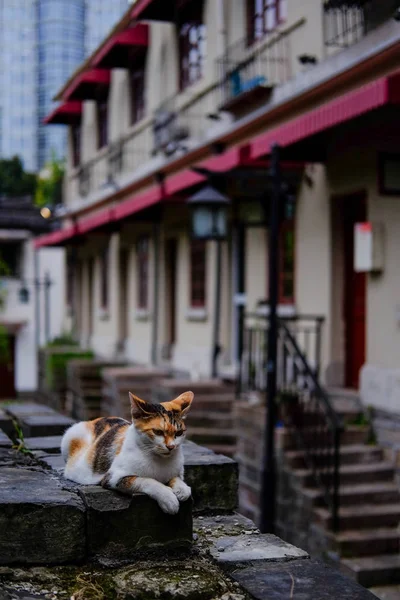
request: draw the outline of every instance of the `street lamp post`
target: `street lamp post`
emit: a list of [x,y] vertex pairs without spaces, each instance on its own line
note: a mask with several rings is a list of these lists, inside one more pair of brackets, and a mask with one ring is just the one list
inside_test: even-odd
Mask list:
[[227,210],[231,200],[210,185],[207,185],[198,192],[189,198],[187,202],[191,211],[191,231],[192,239],[205,241],[212,240],[216,242],[216,264],[215,287],[215,304],[213,328],[212,355],[212,360],[211,373],[213,378],[217,377],[217,361],[220,350],[219,337],[221,302],[222,245],[221,242],[227,239]]
[[276,143],[272,148],[270,174],[272,186],[269,221],[269,317],[267,367],[266,414],[264,449],[264,458],[262,466],[261,505],[260,530],[264,533],[274,533],[275,513],[276,481],[274,440],[277,409],[276,405],[277,385],[277,357],[278,323],[277,310],[278,296],[279,258],[279,239],[280,201],[282,190],[282,186],[280,166],[280,148]]

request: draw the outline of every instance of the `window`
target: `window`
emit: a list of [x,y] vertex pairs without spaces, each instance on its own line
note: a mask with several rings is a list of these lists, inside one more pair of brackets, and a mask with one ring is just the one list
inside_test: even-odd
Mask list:
[[81,158],[81,123],[72,125],[71,129],[72,143],[72,156],[73,166],[75,167],[79,166]]
[[20,277],[21,257],[22,247],[20,243],[13,242],[9,242],[0,244],[0,264],[2,275],[8,277]]
[[131,123],[135,124],[145,117],[145,72],[144,65],[139,68],[135,69],[130,72],[131,90]]
[[67,306],[71,308],[73,306],[74,288],[74,275],[73,262],[71,258],[67,258],[66,275],[66,302]]
[[191,286],[190,295],[191,307],[205,307],[206,303],[206,242],[202,241],[192,241],[190,249],[190,278]]
[[146,236],[139,239],[137,243],[137,288],[138,290],[137,305],[139,309],[148,309],[148,291],[149,269],[149,237]]
[[102,148],[107,145],[108,141],[108,98],[97,101],[97,105],[98,127],[98,149]]
[[201,79],[203,75],[206,55],[206,28],[203,22],[203,1],[199,0],[193,0],[184,6],[179,16],[179,26],[180,89],[182,90]]
[[294,304],[294,280],[295,258],[295,245],[294,220],[286,221],[281,225],[280,238],[280,259],[279,282],[279,303],[284,304]]
[[248,43],[250,44],[260,39],[273,30],[287,18],[287,0],[247,0]]
[[109,285],[109,246],[108,244],[102,251],[100,257],[100,291],[101,309],[108,309],[109,299],[109,295],[108,291]]

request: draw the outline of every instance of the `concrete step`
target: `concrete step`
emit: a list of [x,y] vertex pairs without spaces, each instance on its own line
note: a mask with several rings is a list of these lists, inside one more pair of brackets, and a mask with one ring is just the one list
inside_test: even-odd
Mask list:
[[[350,464],[375,463],[383,459],[383,450],[377,446],[370,446],[363,444],[341,446],[340,459],[341,465]],[[306,455],[304,451],[297,450],[284,453],[290,467],[295,468],[301,468],[306,466]],[[333,458],[333,453],[325,454],[321,451],[321,455],[316,454],[315,458],[320,465],[332,463]]]
[[[392,482],[379,482],[375,483],[371,483],[343,486],[340,487],[340,506],[358,505],[364,503],[371,504],[388,504],[400,502],[400,493],[397,485]],[[316,489],[310,488],[304,491],[309,496],[313,496],[314,500],[317,505],[323,503],[323,491]]]
[[332,540],[341,557],[346,558],[368,556],[380,554],[389,554],[399,552],[400,548],[400,531],[395,527],[383,528],[371,528],[359,530],[347,530],[336,534],[332,534]]
[[390,554],[356,558],[350,559],[344,559],[341,561],[340,570],[346,575],[352,578],[365,587],[394,584],[400,582],[400,554]]
[[[393,482],[394,472],[393,464],[390,462],[382,461],[377,463],[357,465],[346,465],[340,468],[340,484],[345,485],[374,482],[380,482],[384,481],[389,482]],[[293,472],[298,479],[300,484],[306,487],[314,487],[315,482],[311,470],[305,469],[294,469]],[[325,474],[321,473],[321,479],[331,478],[331,474],[327,473]]]
[[231,458],[234,458],[236,450],[236,446],[233,444],[209,444],[207,447],[211,450],[217,454],[221,454],[227,456]]
[[190,411],[189,431],[193,427],[198,427],[202,428],[209,427],[213,428],[232,429],[234,428],[234,416],[229,412],[223,412],[200,410],[194,408],[194,409]]
[[[341,437],[341,445],[343,446],[357,444],[363,444],[367,442],[370,434],[370,427],[365,425],[347,425]],[[289,428],[285,428],[282,441],[285,449],[289,450],[296,449],[297,446],[293,431]],[[315,438],[315,436],[320,430],[316,427],[310,427],[304,434],[304,438],[307,443],[312,443]]]
[[200,427],[189,427],[187,438],[199,444],[207,446],[210,444],[219,444],[228,445],[236,443],[236,438],[235,431],[230,428],[224,429],[220,428]]
[[[400,504],[382,504],[378,505],[370,504],[362,504],[355,506],[347,506],[340,508],[339,513],[341,530],[352,529],[360,529],[386,527],[397,527],[400,521]],[[318,522],[328,529],[332,529],[332,518],[331,511],[325,508],[315,508],[314,513]]]

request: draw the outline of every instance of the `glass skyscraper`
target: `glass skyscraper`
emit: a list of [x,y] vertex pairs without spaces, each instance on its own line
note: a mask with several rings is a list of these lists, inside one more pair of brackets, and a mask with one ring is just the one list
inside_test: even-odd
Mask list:
[[127,9],[130,0],[0,0],[0,156],[5,157],[19,155],[22,159],[26,170],[35,171],[54,155],[60,158],[65,155],[66,134],[62,127],[42,126],[43,119],[54,107],[53,97],[80,63],[98,45]]

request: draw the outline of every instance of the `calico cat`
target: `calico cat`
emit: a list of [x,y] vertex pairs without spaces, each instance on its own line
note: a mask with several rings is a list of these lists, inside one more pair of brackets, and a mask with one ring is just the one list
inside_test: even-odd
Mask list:
[[156,500],[164,513],[175,514],[179,511],[179,501],[185,501],[191,496],[191,490],[183,480],[183,458],[182,445],[186,430],[184,420],[193,400],[194,394],[188,390],[173,401],[159,404],[151,404],[129,393],[131,403],[132,423],[118,417],[107,417],[75,424],[66,431],[61,441],[61,450],[66,464],[64,474],[66,478],[82,484],[100,484],[106,488],[116,490],[126,494],[143,493]]

